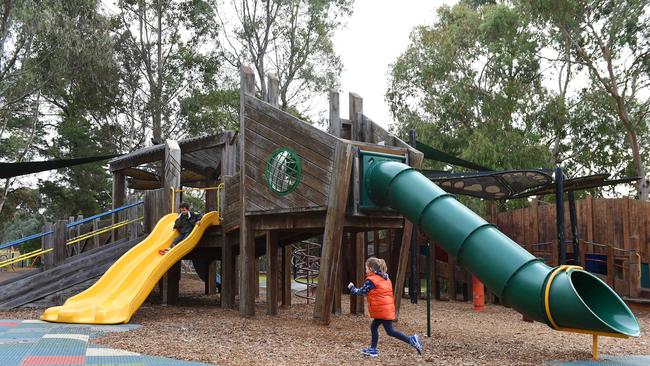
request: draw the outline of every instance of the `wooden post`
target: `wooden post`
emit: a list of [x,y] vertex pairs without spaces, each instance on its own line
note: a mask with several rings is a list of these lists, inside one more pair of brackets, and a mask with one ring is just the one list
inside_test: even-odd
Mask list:
[[[54,251],[49,252],[42,255],[42,259],[44,270],[48,270],[54,268]],[[41,249],[46,250],[54,247],[54,233],[41,237]],[[52,223],[46,222],[43,227],[43,232],[48,232],[54,230],[54,226]]]
[[[126,179],[124,175],[119,171],[113,172],[112,191],[112,208],[115,209],[124,205],[126,201]],[[117,229],[112,230],[112,241],[114,242],[120,239],[120,235],[125,231]],[[120,221],[121,216],[119,212],[112,215],[112,223],[115,224]]]
[[282,272],[281,281],[282,303],[282,307],[290,307],[292,302],[291,277],[291,270],[292,248],[292,244],[288,244],[281,248],[282,256]]
[[[233,250],[233,235],[227,236],[222,225],[223,245],[221,249],[222,253],[221,266],[221,286],[220,297],[221,307],[230,309],[234,307],[235,297],[235,289],[237,288],[236,277],[236,259]],[[236,167],[237,147],[235,141],[226,141],[222,148],[221,163],[221,181],[226,183],[227,179],[236,173]],[[222,207],[218,208],[222,213],[229,200],[239,200],[241,197],[226,197],[224,189],[221,193],[221,201]]]
[[615,273],[616,269],[615,265],[614,254],[615,253],[614,248],[611,244],[608,244],[606,248],[607,252],[607,282],[609,286],[613,289],[615,289]]
[[162,286],[161,292],[162,300],[163,305],[178,305],[179,288],[179,284],[181,273],[181,262],[179,261],[171,267],[163,277],[161,282]]
[[[361,232],[353,234],[353,264],[354,282],[358,287],[362,286],[365,281],[365,248],[366,250],[365,232]],[[353,314],[364,315],[364,303],[365,299],[363,297],[350,295],[350,313]]]
[[[181,172],[181,149],[176,140],[166,140],[165,145],[165,151],[163,161],[163,187],[170,190],[173,189],[175,190],[180,188]],[[176,212],[180,203],[180,194],[176,193],[173,196],[173,200],[172,204],[174,213]]]
[[[97,248],[101,245],[100,240],[100,235],[97,235],[93,236],[90,243],[91,243],[91,247],[87,249],[90,249]],[[92,229],[90,230],[94,231],[99,230],[100,226],[100,222],[101,220],[102,219],[98,218],[92,221]]]
[[340,116],[339,97],[339,93],[334,90],[329,90],[329,125],[328,132],[334,136],[341,137],[341,123]]
[[[180,188],[181,168],[181,150],[177,141],[168,139],[165,143],[165,150],[163,160],[163,190],[162,195],[165,196],[166,191],[172,197],[168,207],[164,199],[159,203],[162,208],[161,216],[172,211],[177,211],[180,203],[180,194],[176,193],[172,194],[172,191]],[[161,290],[162,304],[169,305],[177,304],[178,300],[180,275],[180,261],[168,270],[168,272],[162,277]]]
[[59,220],[52,226],[50,223],[46,224],[46,229],[53,230],[53,234],[46,236],[42,243],[44,251],[45,250],[52,248],[53,250],[47,253],[43,254],[43,261],[45,269],[49,269],[54,268],[63,262],[67,256],[66,243],[68,235],[68,230],[67,228],[68,220]]
[[411,243],[411,236],[413,232],[413,224],[405,218],[404,220],[402,238],[400,247],[398,267],[397,273],[394,285],[394,295],[396,310],[396,318],[399,318],[400,306],[403,293],[407,267],[408,267],[408,262]]
[[358,116],[358,113],[363,113],[363,100],[358,94],[354,93],[349,93],[349,117],[351,124],[351,140],[359,141],[361,132],[360,131],[360,121],[357,120]]
[[348,283],[344,283],[343,274],[343,260],[341,259],[338,264],[338,267],[336,273],[336,277],[334,281],[335,287],[334,298],[333,303],[332,314],[341,314],[342,308],[342,290]]
[[205,295],[212,295],[216,294],[217,287],[216,280],[216,272],[217,264],[216,260],[210,260],[208,265],[207,272],[207,276],[205,284]]
[[221,277],[222,282],[221,287],[221,293],[220,295],[222,308],[230,309],[234,307],[235,299],[236,277],[235,266],[236,268],[236,259],[233,250],[234,243],[231,235],[224,238],[224,244],[222,250]]
[[268,89],[267,94],[267,102],[275,107],[279,106],[278,102],[279,94],[279,80],[276,75],[270,74],[272,75],[267,75],[267,85]]
[[240,128],[239,132],[240,150],[240,166],[242,167],[240,177],[241,181],[240,186],[240,200],[241,204],[240,223],[240,233],[239,270],[240,278],[239,291],[240,299],[239,306],[240,314],[247,316],[255,316],[255,254],[254,231],[252,219],[246,216],[246,205],[247,200],[246,187],[246,174],[244,174],[244,169],[246,160],[245,151],[245,136],[246,132],[245,123],[245,101],[246,95],[254,95],[255,91],[255,78],[253,70],[243,65],[240,69]]
[[[87,240],[88,239],[81,241],[71,245],[74,249],[74,251],[71,255],[79,254],[83,251],[84,247],[84,244]],[[78,237],[85,233],[82,231],[84,225],[78,225],[74,228],[75,230],[75,237]],[[76,219],[74,220],[79,221],[83,220],[84,216],[82,215],[77,215]]]
[[335,289],[336,272],[339,266],[346,206],[348,197],[352,164],[352,149],[351,145],[339,143],[336,148],[334,166],[338,169],[333,172],[328,200],[328,208],[326,216],[322,250],[321,264],[314,311],[314,319],[329,325]]
[[267,312],[268,315],[278,315],[278,288],[280,270],[278,254],[278,233],[274,231],[268,231],[266,234],[266,269],[267,273],[266,284],[266,290]]
[[[134,221],[128,225],[128,236],[129,240],[135,240],[139,235],[138,229],[140,225],[139,221]],[[136,220],[138,217],[138,206],[134,206],[128,209],[127,220]],[[131,199],[129,203],[135,203],[135,199]]]
[[449,274],[449,278],[448,291],[449,299],[455,301],[457,300],[456,294],[457,294],[456,271],[456,258],[451,255],[448,256]]

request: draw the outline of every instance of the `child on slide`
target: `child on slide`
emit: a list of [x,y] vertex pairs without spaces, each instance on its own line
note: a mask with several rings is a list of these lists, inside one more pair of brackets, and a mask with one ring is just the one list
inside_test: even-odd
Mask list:
[[184,202],[179,205],[180,212],[176,220],[174,225],[174,229],[179,231],[179,235],[174,239],[169,248],[163,249],[158,252],[162,255],[166,254],[169,250],[182,241],[189,235],[193,229],[195,225],[200,225],[200,221],[202,217],[201,213],[194,212],[193,214],[190,210],[190,205]]
[[377,349],[378,337],[378,329],[381,324],[388,335],[399,339],[413,347],[417,350],[418,354],[422,354],[422,345],[417,333],[409,337],[394,329],[392,324],[395,317],[395,308],[392,284],[386,272],[387,268],[385,261],[374,257],[369,257],[365,263],[366,269],[366,280],[361,288],[356,288],[351,281],[348,286],[351,294],[360,296],[367,295],[369,312],[370,316],[373,320],[370,327],[371,331],[371,346],[362,350],[362,354],[372,357],[377,357],[379,354]]

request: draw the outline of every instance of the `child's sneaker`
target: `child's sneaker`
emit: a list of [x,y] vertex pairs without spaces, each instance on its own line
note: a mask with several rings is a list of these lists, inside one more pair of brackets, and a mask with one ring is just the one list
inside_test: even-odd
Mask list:
[[412,335],[409,340],[410,345],[414,347],[419,352],[417,353],[421,355],[423,348],[418,335],[416,334]]
[[167,249],[163,249],[159,250],[159,254],[161,255],[165,255],[169,250],[169,248],[165,248]]
[[379,354],[376,348],[374,348],[368,347],[370,348],[366,348],[361,351],[362,353],[363,354],[370,357],[378,357]]

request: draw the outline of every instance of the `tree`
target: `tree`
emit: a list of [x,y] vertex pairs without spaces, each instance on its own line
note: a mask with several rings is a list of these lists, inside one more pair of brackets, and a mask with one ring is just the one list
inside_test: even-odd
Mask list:
[[[29,158],[34,154],[36,145],[43,140],[36,133],[43,127],[39,117],[41,102],[39,90],[45,82],[49,79],[50,75],[41,75],[35,72],[37,64],[32,61],[35,36],[44,29],[41,20],[43,15],[49,4],[38,4],[32,1],[11,0],[3,2],[0,6],[0,159],[19,162]],[[0,188],[0,214],[15,182],[15,179],[5,179]]]
[[607,94],[612,99],[610,105],[617,116],[618,130],[624,132],[624,138],[631,152],[635,175],[640,176],[637,185],[640,200],[647,200],[650,192],[650,183],[647,169],[648,161],[644,161],[643,136],[648,130],[648,114],[650,110],[650,100],[648,93],[650,83],[650,8],[646,1],[634,0],[615,1],[611,0],[586,1],[578,0],[565,1],[561,0],[529,1],[523,0],[522,6],[540,26],[552,29],[557,36],[555,48],[569,48],[572,62],[585,68],[592,80],[591,86]]
[[542,142],[543,133],[535,117],[544,101],[545,91],[541,84],[539,60],[536,55],[540,47],[536,35],[530,32],[521,14],[511,6],[490,4],[477,7],[462,3],[451,7],[441,7],[438,12],[438,22],[432,26],[419,26],[412,32],[408,48],[391,67],[390,85],[386,97],[397,123],[394,129],[401,134],[412,128],[417,129],[418,139],[431,143],[445,151],[493,168],[528,168],[549,166],[549,150]]
[[[224,35],[229,48],[226,58],[231,65],[237,69],[244,63],[252,63],[257,74],[260,94],[265,99],[267,95],[266,75],[270,73],[278,76],[280,108],[287,111],[292,106],[304,104],[310,92],[327,90],[336,86],[341,67],[341,63],[333,48],[332,39],[333,32],[341,26],[341,18],[350,14],[354,0],[245,0],[240,2],[232,0],[231,5],[236,19],[235,32]],[[222,10],[218,16],[225,29],[227,17]]]
[[214,20],[214,4],[210,1],[181,1],[159,0],[154,1],[134,0],[120,0],[118,4],[119,12],[115,18],[118,25],[117,34],[118,51],[123,70],[126,119],[133,125],[151,126],[153,141],[160,142],[166,137],[182,135],[183,119],[180,113],[180,100],[190,95],[192,90],[201,90],[201,85],[214,79],[219,67],[217,48],[213,46],[218,35]]

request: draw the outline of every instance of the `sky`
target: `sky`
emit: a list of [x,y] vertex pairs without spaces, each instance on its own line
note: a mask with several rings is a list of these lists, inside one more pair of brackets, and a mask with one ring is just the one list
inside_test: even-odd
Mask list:
[[399,1],[389,0],[355,0],[354,13],[347,20],[347,25],[336,33],[333,40],[336,52],[340,55],[344,68],[341,77],[340,102],[341,118],[348,118],[348,92],[358,93],[363,99],[363,112],[374,121],[386,128],[393,122],[384,96],[388,87],[389,65],[394,62],[407,47],[411,30],[417,25],[431,25],[435,22],[436,10],[440,6],[458,2],[449,0],[403,0]]

